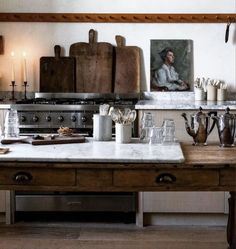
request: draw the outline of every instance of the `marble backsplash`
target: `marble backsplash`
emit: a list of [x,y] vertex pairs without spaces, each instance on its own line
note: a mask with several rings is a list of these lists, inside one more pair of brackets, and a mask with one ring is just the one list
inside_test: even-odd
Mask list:
[[[172,102],[176,101],[187,102],[191,101],[195,101],[195,94],[196,93],[188,91],[190,92],[143,92],[141,98],[142,99],[149,100],[168,101]],[[236,92],[227,92],[227,99],[225,100],[236,100]]]

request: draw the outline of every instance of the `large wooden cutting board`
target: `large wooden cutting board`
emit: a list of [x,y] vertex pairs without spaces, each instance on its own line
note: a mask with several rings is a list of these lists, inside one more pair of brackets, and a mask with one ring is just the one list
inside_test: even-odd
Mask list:
[[85,142],[85,137],[80,135],[73,135],[71,136],[56,136],[52,139],[51,137],[44,137],[41,139],[33,139],[33,137],[14,138],[5,138],[1,140],[2,145],[3,144],[22,143],[28,143],[34,145],[43,145],[58,144],[77,143],[81,143]]
[[115,58],[116,56],[115,65],[115,75],[114,92],[116,93],[120,93],[124,94],[127,93],[139,93],[140,91],[140,48],[136,46],[125,46],[125,41],[124,37],[116,35],[116,40],[117,46],[115,49]]
[[75,58],[71,57],[62,57],[60,56],[61,48],[58,44],[54,47],[55,57],[41,57],[40,60],[40,92],[75,92]]
[[70,46],[70,50],[69,55],[76,58],[76,92],[85,93],[111,93],[112,91],[113,62],[113,48],[112,44],[105,42],[96,42],[96,33],[92,28],[89,32],[89,43],[81,42],[75,43]]

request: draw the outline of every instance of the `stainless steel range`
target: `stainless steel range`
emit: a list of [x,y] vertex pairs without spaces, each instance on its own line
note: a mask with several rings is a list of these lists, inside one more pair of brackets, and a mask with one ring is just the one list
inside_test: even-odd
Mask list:
[[[139,98],[138,94],[129,95],[105,94],[90,94],[68,93],[36,93],[34,99],[18,101],[12,108],[16,109],[19,115],[20,129],[21,134],[30,133],[51,133],[56,132],[59,127],[61,126],[73,128],[75,132],[84,134],[88,136],[92,136],[93,128],[93,114],[99,112],[99,105],[105,103],[109,104],[112,106],[120,108],[129,108],[134,109],[135,104]],[[133,136],[137,134],[137,130],[134,124]]]
[[[51,133],[56,133],[58,128],[61,126],[73,128],[75,132],[88,136],[92,136],[93,132],[93,114],[99,112],[99,104],[107,103],[112,106],[120,108],[129,108],[134,109],[135,103],[139,100],[139,95],[135,94],[131,95],[103,94],[90,94],[68,93],[36,93],[33,99],[19,101],[11,107],[18,111],[20,126],[20,131],[21,135],[26,134]],[[136,212],[136,194],[132,192],[128,193],[81,193],[59,192],[45,192],[16,192],[16,211],[103,211]],[[138,131],[137,122],[135,122],[133,128],[133,136],[136,136]]]

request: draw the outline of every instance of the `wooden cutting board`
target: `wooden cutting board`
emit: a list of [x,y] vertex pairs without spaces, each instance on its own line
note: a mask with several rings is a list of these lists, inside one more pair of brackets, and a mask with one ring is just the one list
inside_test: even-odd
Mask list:
[[40,92],[75,92],[75,58],[71,57],[61,57],[60,55],[61,51],[61,47],[59,45],[55,45],[54,49],[55,55],[55,57],[41,57],[40,60]]
[[75,43],[70,46],[70,50],[69,55],[76,58],[76,92],[85,93],[111,93],[112,91],[113,62],[113,48],[112,44],[105,42],[96,42],[96,33],[92,28],[89,32],[89,43],[81,42]]
[[116,35],[116,40],[117,46],[115,49],[115,75],[114,92],[117,93],[121,94],[132,93],[139,93],[140,91],[140,48],[136,46],[125,46],[125,41],[124,37]]
[[73,135],[71,136],[56,136],[52,139],[51,137],[44,137],[41,139],[33,139],[33,137],[14,138],[9,138],[11,139],[6,138],[2,139],[1,142],[3,144],[22,143],[28,143],[34,145],[43,145],[58,144],[77,143],[81,143],[85,142],[85,137],[80,135]]

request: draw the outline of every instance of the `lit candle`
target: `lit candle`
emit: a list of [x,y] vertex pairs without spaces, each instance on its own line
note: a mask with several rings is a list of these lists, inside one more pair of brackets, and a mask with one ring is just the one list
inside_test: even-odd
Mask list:
[[12,50],[11,54],[12,60],[11,77],[11,80],[12,82],[15,81],[15,73],[14,62],[14,58],[15,54]]
[[27,75],[26,60],[26,53],[24,52],[22,53],[23,57],[23,82],[27,82]]

